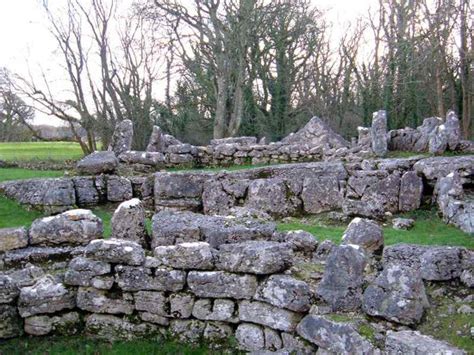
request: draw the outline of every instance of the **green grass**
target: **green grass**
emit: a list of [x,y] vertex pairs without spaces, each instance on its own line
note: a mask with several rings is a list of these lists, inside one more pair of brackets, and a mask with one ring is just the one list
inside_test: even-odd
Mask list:
[[139,340],[124,342],[107,343],[78,336],[58,337],[18,338],[0,343],[0,354],[10,354],[14,355],[18,354],[41,355],[45,354],[52,355],[74,355],[78,354],[91,355],[149,355],[153,354],[160,355],[175,355],[173,354],[190,355],[219,354],[208,349],[205,345],[191,346],[168,341],[157,340]]
[[25,179],[38,178],[61,177],[64,175],[62,171],[44,170],[31,170],[19,168],[0,168],[0,182],[4,181],[13,180]]
[[[419,210],[414,212],[401,215],[401,217],[415,218],[415,224],[413,228],[407,231],[393,229],[390,223],[383,227],[384,233],[385,245],[391,245],[399,243],[408,243],[426,245],[440,245],[463,246],[474,250],[474,238],[466,233],[453,226],[445,224],[437,215],[435,209],[430,210]],[[278,230],[283,231],[297,230],[299,229],[307,231],[313,234],[320,241],[327,239],[339,244],[346,227],[345,225],[332,225],[323,219],[316,217],[301,220],[295,218],[278,224]]]
[[54,161],[77,160],[83,157],[83,153],[79,144],[74,142],[8,142],[6,143],[0,143],[0,160],[11,162],[18,161]]

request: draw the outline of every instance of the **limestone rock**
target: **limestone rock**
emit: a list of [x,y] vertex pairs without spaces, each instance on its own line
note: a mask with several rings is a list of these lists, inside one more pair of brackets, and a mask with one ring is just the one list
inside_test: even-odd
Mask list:
[[285,308],[297,312],[305,312],[310,309],[312,296],[310,289],[307,283],[293,278],[293,277],[286,275],[272,275],[263,283],[259,287],[254,298],[257,300],[269,303],[279,308]]
[[92,279],[96,276],[107,274],[111,272],[111,265],[105,262],[92,260],[82,257],[76,257],[69,263],[68,268],[65,274],[64,280],[65,284],[69,285],[78,286],[90,286]]
[[142,247],[138,244],[134,242],[125,240],[115,239],[102,240],[98,239],[90,242],[85,249],[85,253],[86,257],[96,260],[113,263],[131,265],[142,265],[145,260],[145,253]]
[[26,247],[28,244],[28,232],[26,228],[22,227],[17,227],[13,228],[0,228],[0,252],[4,252],[10,250]]
[[110,176],[107,180],[107,200],[110,202],[121,202],[126,201],[132,199],[133,195],[133,191],[131,181],[125,177],[119,176]]
[[135,242],[145,247],[148,245],[147,240],[148,239],[145,222],[146,220],[145,210],[142,203],[139,199],[135,198],[120,204],[114,213],[111,220],[112,234],[112,238],[128,240]]
[[333,311],[350,311],[358,309],[362,302],[362,295],[363,275],[365,267],[367,263],[367,257],[362,248],[354,245],[342,245],[333,248],[327,259],[323,277],[318,287],[317,292],[320,297],[330,305]]
[[86,323],[85,330],[86,334],[92,337],[107,341],[120,340],[130,340],[150,337],[158,333],[159,329],[156,325],[148,323],[135,324],[113,315],[92,314],[86,317]]
[[419,274],[404,266],[394,264],[390,264],[384,268],[383,272],[378,276],[372,284],[368,286],[364,293],[363,309],[367,314],[384,318],[391,321],[406,325],[412,325],[418,323],[421,319],[425,310],[429,305],[423,282]]
[[170,316],[176,318],[188,318],[191,316],[194,304],[195,298],[193,294],[189,293],[176,293],[170,295],[169,299],[170,305]]
[[7,339],[16,337],[21,336],[23,332],[21,319],[15,306],[7,305],[0,305],[0,339]]
[[134,292],[135,309],[141,311],[145,311],[152,314],[162,316],[164,317],[169,316],[168,305],[168,300],[163,292],[145,291],[140,291],[135,293]]
[[407,354],[411,355],[420,354],[429,354],[458,355],[467,354],[462,350],[454,347],[443,341],[437,340],[416,331],[406,330],[401,331],[388,331],[385,346],[387,354]]
[[193,242],[191,243],[184,243],[172,246],[160,246],[154,249],[155,258],[163,265],[172,267],[178,269],[186,269],[209,270],[214,268],[214,259],[212,251],[208,243],[200,242]]
[[99,204],[100,201],[103,200],[98,188],[96,185],[96,181],[95,177],[73,177],[72,179],[74,187],[76,194],[77,205],[80,207],[94,206]]
[[223,270],[233,272],[251,273],[258,274],[270,274],[283,271],[292,265],[292,255],[291,251],[286,244],[282,243],[266,241],[248,241],[242,243],[221,245],[219,250],[216,254],[216,266],[219,270]]
[[68,211],[56,216],[50,217],[46,217],[35,220],[32,225],[29,232],[31,245],[53,246],[65,244],[72,245],[83,245],[88,243],[92,240],[102,238],[103,230],[103,225],[101,219],[94,215],[90,210],[78,209]]
[[474,156],[470,155],[471,156],[442,157],[434,157],[422,159],[414,164],[413,169],[418,173],[423,175],[430,182],[436,181],[439,178],[444,177],[453,172],[457,172],[462,177],[467,177],[474,174]]
[[311,253],[315,251],[318,245],[316,238],[311,233],[301,230],[294,231],[290,231],[285,233],[282,238],[282,242],[284,242],[291,247],[294,252]]
[[187,282],[189,287],[193,293],[199,297],[222,298],[249,299],[253,297],[257,288],[257,280],[255,276],[251,275],[242,275],[224,272],[225,271],[189,271]]
[[263,302],[249,301],[245,300],[240,302],[239,307],[239,317],[241,321],[259,324],[278,330],[290,332],[293,332],[298,324],[302,317],[300,314],[287,310],[279,308]]
[[193,307],[192,314],[195,318],[203,320],[223,321],[228,322],[235,322],[239,319],[235,315],[236,307],[235,302],[229,299],[200,299],[195,302]]
[[354,218],[348,226],[344,233],[342,237],[342,244],[349,244],[358,245],[364,248],[368,253],[373,253],[383,248],[384,242],[383,231],[381,227],[375,222],[369,219]]
[[133,124],[131,120],[126,119],[117,123],[112,137],[111,142],[108,148],[108,151],[113,151],[118,157],[122,153],[131,150],[133,138]]
[[25,326],[24,324],[25,333],[36,336],[41,336],[53,333],[64,335],[72,335],[78,333],[79,331],[81,321],[78,312],[71,312],[56,316],[41,315],[29,317],[25,319]]
[[8,275],[4,274],[0,274],[0,304],[8,304],[13,302],[18,296],[20,292],[17,284],[13,278]]
[[197,320],[172,320],[170,323],[170,327],[169,329],[172,336],[183,342],[190,343],[199,343],[203,337],[206,324],[205,322]]
[[237,328],[235,336],[238,343],[240,349],[248,351],[254,351],[263,350],[265,346],[265,341],[263,329],[262,327],[254,324],[246,323],[241,323]]
[[119,163],[119,161],[116,155],[113,151],[96,151],[83,158],[77,163],[76,168],[80,174],[89,175],[98,175],[104,173],[113,173],[117,167]]
[[418,176],[416,172],[412,171],[408,171],[402,175],[400,182],[399,209],[402,212],[406,212],[418,209],[420,207],[423,194],[423,183],[422,178]]
[[415,220],[407,218],[394,218],[392,222],[393,227],[394,229],[403,230],[407,230],[411,229],[414,225],[415,224]]
[[75,307],[75,293],[65,288],[63,284],[56,282],[49,274],[36,282],[33,286],[21,288],[18,304],[18,308],[20,315],[24,318],[38,314],[53,313],[67,309],[71,309]]
[[333,177],[329,176],[325,177],[320,177],[314,178],[308,177],[303,180],[303,189],[301,195],[305,212],[312,214],[316,214],[341,208],[343,197],[343,193],[339,181]]
[[79,287],[77,295],[77,307],[83,310],[95,313],[122,314],[132,314],[134,308],[133,303],[133,298],[127,299],[124,297],[117,299],[112,298],[108,296],[106,291],[100,290],[93,288]]
[[371,132],[370,130],[371,136],[371,146],[373,151],[377,156],[382,157],[386,155],[388,150],[387,127],[387,122],[386,111],[381,110],[373,114]]
[[147,152],[164,152],[166,148],[162,130],[159,126],[154,125],[152,131],[148,145],[146,149]]
[[321,348],[331,353],[346,354],[373,354],[375,350],[372,344],[360,335],[350,324],[334,322],[323,317],[314,315],[307,315],[298,325],[297,332],[300,336]]
[[151,269],[141,267],[123,266],[121,265],[116,267],[116,281],[118,285],[122,290],[127,291],[153,290],[158,291],[179,291],[183,289],[186,281],[186,274],[184,271],[176,270],[171,270],[163,268],[157,268],[153,273]]
[[448,142],[448,133],[444,124],[440,124],[442,125],[437,126],[435,130],[431,133],[429,141],[429,151],[431,154],[440,155],[444,153],[447,148]]
[[162,153],[158,152],[129,151],[125,151],[118,156],[119,160],[128,164],[141,164],[146,166],[150,166],[155,168],[159,167],[163,167],[165,163],[165,157]]

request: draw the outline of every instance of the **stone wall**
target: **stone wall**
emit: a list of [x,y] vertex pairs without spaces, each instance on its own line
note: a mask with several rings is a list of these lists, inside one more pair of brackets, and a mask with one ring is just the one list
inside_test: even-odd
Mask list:
[[[317,242],[311,234],[304,232],[277,233],[273,223],[252,220],[200,215],[189,212],[161,212],[154,215],[151,241],[144,246],[140,243],[144,226],[135,222],[145,217],[138,212],[140,203],[132,200],[121,205],[117,211],[115,234],[130,226],[121,239],[101,239],[102,222],[89,211],[75,210],[35,221],[30,229],[23,228],[0,230],[0,339],[26,335],[83,334],[108,341],[150,337],[171,338],[188,343],[208,342],[212,347],[230,346],[247,351],[278,351],[286,353],[312,354],[318,351],[375,354],[384,349],[389,353],[413,353],[422,346],[427,352],[458,354],[464,353],[446,343],[407,329],[407,325],[416,329],[429,303],[424,283],[458,281],[473,288],[474,259],[472,251],[460,248],[401,245],[384,248],[381,228],[374,222],[357,218],[348,227],[339,246]],[[297,271],[304,264],[321,266],[310,278],[302,276]],[[375,335],[371,337],[361,331],[361,325],[371,328]],[[332,316],[347,314],[349,320],[341,321]],[[370,320],[364,318],[363,313],[375,317]],[[236,344],[229,344],[228,339],[236,339]]]

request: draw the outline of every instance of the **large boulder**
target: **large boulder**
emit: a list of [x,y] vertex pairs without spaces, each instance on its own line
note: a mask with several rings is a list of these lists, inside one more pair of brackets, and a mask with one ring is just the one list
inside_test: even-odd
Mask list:
[[297,333],[303,338],[318,346],[319,348],[335,354],[373,354],[375,349],[372,344],[358,333],[351,324],[335,322],[321,316],[313,315],[308,315],[298,324]]
[[67,244],[68,245],[84,245],[93,240],[102,238],[103,230],[103,222],[89,210],[79,209],[68,211],[56,216],[42,218],[38,219],[33,222],[29,233],[31,245],[52,246]]
[[117,167],[119,162],[118,158],[113,151],[95,151],[82,159],[77,163],[76,168],[79,173],[87,175],[98,175],[104,173],[113,173]]
[[462,350],[454,347],[447,343],[422,334],[420,332],[409,330],[404,330],[402,331],[388,331],[385,343],[385,349],[387,353],[391,355],[394,354],[428,354],[451,355],[460,355],[467,354]]
[[342,245],[333,248],[326,260],[326,265],[322,279],[318,286],[317,293],[320,297],[330,305],[333,311],[352,311],[358,309],[362,303],[362,289],[364,278],[364,270],[367,263],[367,257],[363,249],[356,245]]
[[133,138],[133,124],[131,120],[126,119],[118,123],[115,128],[110,144],[107,151],[113,151],[118,157],[122,153],[131,150]]
[[17,227],[13,228],[0,228],[0,252],[4,252],[10,250],[27,247],[28,243],[28,232],[26,228],[22,227]]
[[39,314],[53,313],[67,309],[72,309],[76,306],[75,297],[75,293],[71,290],[67,289],[62,283],[56,282],[52,276],[47,275],[36,282],[33,286],[21,288],[18,304],[18,309],[20,314],[23,318]]
[[292,263],[292,253],[287,244],[268,241],[247,241],[242,243],[221,245],[219,250],[216,254],[216,265],[217,269],[227,271],[234,272],[260,274],[270,274],[280,272],[286,270]]
[[382,157],[386,155],[388,150],[387,124],[386,111],[380,110],[381,111],[374,112],[372,121],[371,132],[371,147],[375,155]]
[[444,177],[453,172],[457,172],[462,178],[468,178],[474,174],[474,155],[468,156],[438,157],[425,158],[420,160],[414,164],[413,169],[418,173],[424,176],[433,186],[439,177],[440,178]]
[[354,218],[350,223],[344,233],[342,237],[342,244],[349,244],[358,245],[364,248],[367,252],[372,253],[378,251],[383,248],[384,242],[383,231],[381,227],[375,222],[369,219]]
[[364,293],[363,304],[363,310],[368,314],[372,316],[377,316],[395,322],[406,325],[413,325],[418,323],[421,319],[425,310],[429,305],[423,282],[421,276],[408,267],[397,264],[391,264],[386,266],[381,274],[366,289]]
[[146,248],[148,244],[148,237],[145,223],[146,219],[145,210],[141,201],[137,197],[120,204],[114,213],[111,220],[112,238],[129,240],[137,243]]

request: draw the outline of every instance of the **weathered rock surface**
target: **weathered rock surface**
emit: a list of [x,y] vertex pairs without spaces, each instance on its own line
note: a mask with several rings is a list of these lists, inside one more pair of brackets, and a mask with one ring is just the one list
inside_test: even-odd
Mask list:
[[159,126],[154,125],[152,131],[148,145],[146,149],[147,152],[164,152],[166,148],[162,130]]
[[191,271],[188,275],[187,282],[191,291],[199,297],[222,298],[249,299],[253,297],[257,288],[257,280],[255,276],[251,275],[242,275],[230,273],[222,271]]
[[133,241],[145,247],[148,245],[148,237],[145,223],[146,219],[145,210],[142,203],[139,199],[135,198],[120,204],[114,213],[111,220],[112,238],[128,240]]
[[120,176],[110,176],[107,180],[107,200],[110,202],[121,202],[126,201],[132,199],[133,195],[133,190],[132,185],[130,180],[124,177]]
[[37,336],[41,336],[53,333],[64,335],[72,335],[79,332],[80,324],[80,318],[78,312],[71,312],[56,316],[41,315],[29,317],[25,319],[24,329],[26,334]]
[[135,324],[113,315],[92,314],[86,317],[86,323],[85,330],[88,335],[92,337],[108,341],[115,340],[134,340],[132,339],[151,337],[158,333],[159,329],[156,325],[149,323],[145,323]]
[[268,241],[248,241],[246,242],[233,244],[221,245],[219,250],[216,254],[216,266],[219,270],[223,270],[233,272],[238,272],[260,274],[270,274],[283,271],[292,265],[292,252],[285,243],[272,242]]
[[429,151],[431,154],[440,155],[444,153],[448,146],[448,135],[446,130],[446,126],[444,124],[440,124],[442,125],[437,126],[435,130],[431,133],[429,141]]
[[300,336],[321,348],[331,353],[344,354],[373,354],[375,349],[371,343],[356,332],[352,325],[345,323],[340,323],[332,321],[320,316],[312,315],[306,315],[298,325],[297,332]]
[[416,172],[412,171],[408,171],[402,175],[400,182],[399,209],[401,212],[405,212],[415,210],[419,208],[421,204],[421,200],[423,195],[423,183],[422,178],[418,176]]
[[158,291],[179,291],[183,289],[186,281],[186,274],[184,271],[176,270],[171,270],[163,268],[158,268],[153,272],[149,268],[126,266],[121,265],[116,267],[116,281],[118,285],[122,290],[127,291],[153,290]]
[[22,227],[17,227],[13,228],[0,228],[0,252],[4,252],[10,250],[27,247],[28,243],[28,232],[26,228]]
[[101,219],[94,215],[90,210],[78,209],[68,211],[56,216],[42,218],[38,219],[33,222],[29,232],[30,240],[30,245],[53,246],[65,244],[72,245],[83,245],[88,243],[92,240],[102,238],[103,230],[103,225]]
[[0,304],[6,304],[11,303],[16,299],[19,294],[19,290],[18,286],[16,282],[13,278],[8,275],[4,274],[0,274]]
[[368,314],[372,316],[378,316],[388,320],[407,325],[417,324],[421,319],[425,310],[429,305],[424,286],[421,276],[408,267],[395,264],[390,264],[384,268],[383,272],[378,276],[372,284],[368,286],[364,293],[363,309]]
[[295,252],[308,253],[310,254],[315,251],[318,246],[318,243],[315,237],[311,233],[301,230],[297,230],[295,231],[291,231],[284,233],[280,241],[285,243],[290,246],[291,249]]
[[377,156],[382,157],[386,155],[388,149],[387,126],[387,119],[385,111],[381,110],[373,114],[372,125],[370,133],[371,133],[371,147],[373,151]]
[[254,324],[248,323],[242,323],[237,327],[235,335],[240,348],[240,349],[248,351],[257,351],[265,349],[265,341],[263,329],[262,327]]
[[353,245],[342,245],[333,248],[326,260],[326,265],[323,278],[319,284],[317,291],[318,295],[331,306],[333,311],[350,311],[358,309],[361,305],[362,301],[362,293],[363,275],[365,267],[367,263],[367,256],[361,247]]
[[343,191],[338,180],[331,176],[326,176],[328,177],[305,178],[303,184],[303,189],[301,195],[305,212],[315,214],[341,208],[343,197]]
[[281,309],[263,302],[248,301],[244,300],[239,303],[239,317],[241,321],[259,324],[278,330],[293,332],[298,324],[302,317],[300,314],[287,310]]
[[69,263],[68,268],[65,274],[64,280],[65,284],[69,285],[78,286],[90,286],[92,279],[96,276],[107,274],[111,272],[111,265],[105,262],[93,260],[82,257],[76,257]]
[[49,274],[36,282],[33,286],[21,288],[18,304],[18,308],[20,315],[24,318],[38,314],[53,313],[66,309],[73,309],[75,306],[75,293],[69,290],[61,283],[56,282]]
[[57,213],[72,209],[76,202],[74,185],[71,179],[63,178],[45,178],[43,179],[36,179],[9,181],[0,184],[0,192],[24,205],[43,210],[49,213]]
[[77,163],[76,168],[80,174],[89,175],[96,175],[104,173],[113,173],[117,167],[119,163],[119,161],[116,155],[113,151],[96,151],[83,158]]
[[396,229],[403,230],[407,230],[411,229],[414,225],[415,224],[415,220],[408,218],[394,218],[392,221],[393,228]]
[[425,176],[427,180],[432,182],[453,172],[457,172],[462,177],[467,177],[474,174],[474,154],[469,156],[445,157],[435,157],[422,159],[415,163],[413,167],[416,172]]
[[107,296],[107,291],[99,290],[93,288],[79,287],[77,295],[77,307],[83,310],[95,313],[122,314],[132,314],[134,308],[132,295],[124,295],[122,298],[116,299]]
[[23,335],[23,329],[21,319],[15,306],[7,305],[0,305],[0,339],[7,339],[17,337]]
[[180,269],[211,270],[214,266],[214,259],[212,251],[208,243],[202,242],[193,242],[191,243],[184,243],[172,246],[160,246],[154,249],[154,253],[155,257],[162,265]]
[[132,164],[141,164],[147,166],[155,167],[156,168],[161,166],[162,168],[165,164],[165,157],[162,153],[158,152],[129,151],[125,151],[118,156],[119,160],[125,163]]
[[80,176],[72,178],[76,195],[76,200],[78,207],[96,206],[102,200],[104,200],[102,195],[99,191],[100,180],[102,180],[104,176],[102,176],[97,178],[98,185],[96,182],[96,178],[88,176]]
[[369,219],[354,218],[348,226],[344,233],[342,237],[342,244],[349,244],[358,245],[364,248],[367,252],[372,253],[377,251],[383,248],[384,242],[383,231],[381,227],[375,222]]
[[112,151],[118,156],[124,152],[131,150],[133,137],[133,124],[131,120],[126,119],[118,123],[115,128],[110,144],[107,151]]
[[237,322],[238,318],[236,315],[236,305],[234,301],[227,299],[200,299],[195,302],[192,310],[192,314],[195,318],[203,320],[225,321],[228,322]]
[[309,310],[311,305],[312,294],[307,283],[293,278],[293,277],[286,275],[272,275],[263,283],[259,287],[254,298],[257,300],[269,303],[280,308],[285,308],[297,312],[305,312]]
[[454,347],[445,342],[434,339],[426,335],[423,335],[418,332],[409,330],[405,330],[403,331],[388,331],[385,346],[386,354],[414,354],[412,355],[421,354],[431,354],[456,355],[467,354],[460,349]]
[[106,240],[94,240],[89,243],[85,249],[85,253],[86,257],[96,260],[119,264],[134,265],[142,265],[145,260],[145,253],[142,247],[136,243],[131,241],[116,239],[110,239]]

